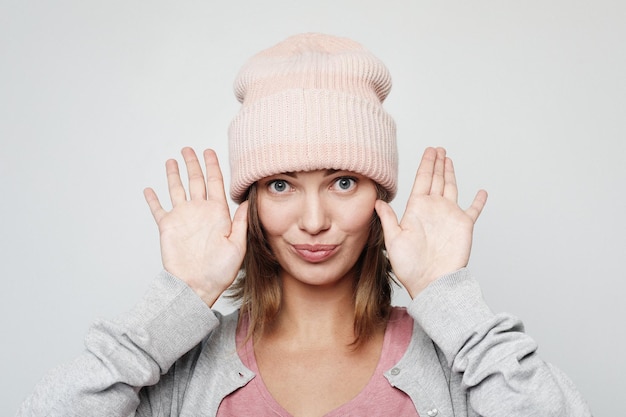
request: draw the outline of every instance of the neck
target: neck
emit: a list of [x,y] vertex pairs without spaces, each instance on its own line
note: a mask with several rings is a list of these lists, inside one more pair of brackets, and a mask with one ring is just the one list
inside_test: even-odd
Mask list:
[[282,275],[283,291],[281,309],[277,318],[266,336],[288,340],[295,346],[300,345],[313,346],[348,345],[354,341],[354,315],[353,284],[352,279],[346,278],[327,286],[309,285]]

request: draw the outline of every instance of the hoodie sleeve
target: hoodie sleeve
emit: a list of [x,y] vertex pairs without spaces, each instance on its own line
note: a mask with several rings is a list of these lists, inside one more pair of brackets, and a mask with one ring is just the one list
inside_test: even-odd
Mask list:
[[551,417],[586,417],[591,415],[587,405],[568,377],[555,367],[546,363],[537,355],[537,343],[524,332],[524,326],[520,320],[508,314],[494,314],[485,304],[478,283],[465,268],[440,278],[431,284],[412,301],[408,310],[411,315],[421,326],[443,353],[451,373],[457,377],[452,379],[460,382],[462,391],[466,393],[469,406],[478,415],[487,417],[534,416]]
[[174,363],[178,359],[198,345],[219,323],[217,317],[185,283],[162,270],[140,303],[128,313],[114,320],[95,322],[85,338],[85,352],[73,361],[51,371],[42,379],[33,392],[23,403],[17,414],[18,417],[34,416],[95,417],[133,416],[139,404],[139,392],[142,387],[155,385]]

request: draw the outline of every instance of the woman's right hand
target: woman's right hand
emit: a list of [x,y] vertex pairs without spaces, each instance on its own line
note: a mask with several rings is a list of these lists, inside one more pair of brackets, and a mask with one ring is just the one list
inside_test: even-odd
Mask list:
[[242,203],[237,209],[232,222],[225,194],[223,178],[215,152],[209,149],[204,152],[206,180],[194,150],[186,146],[182,151],[188,174],[189,188],[189,198],[183,186],[176,160],[171,159],[166,162],[167,179],[172,208],[169,212],[163,208],[154,190],[150,188],[144,189],[144,195],[159,229],[162,261],[166,271],[182,280],[202,298],[211,307],[219,297],[234,281],[241,266],[246,248],[247,216],[247,202]]

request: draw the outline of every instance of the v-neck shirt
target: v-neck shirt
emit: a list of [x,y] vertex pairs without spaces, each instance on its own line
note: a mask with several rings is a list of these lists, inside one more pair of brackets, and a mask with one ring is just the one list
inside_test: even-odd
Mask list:
[[[394,415],[406,417],[419,416],[410,397],[402,391],[390,385],[384,373],[392,368],[403,356],[411,340],[413,325],[413,320],[408,314],[405,308],[394,307],[385,330],[380,358],[373,374],[366,386],[352,399],[327,413],[323,417],[334,417],[378,415]],[[283,417],[294,417],[283,408],[273,397],[264,383],[259,371],[254,352],[253,342],[251,338],[243,345],[247,332],[248,324],[245,318],[236,334],[237,346],[242,346],[238,351],[241,362],[257,375],[246,385],[224,398],[218,410],[217,417],[233,416],[244,417],[272,416]]]

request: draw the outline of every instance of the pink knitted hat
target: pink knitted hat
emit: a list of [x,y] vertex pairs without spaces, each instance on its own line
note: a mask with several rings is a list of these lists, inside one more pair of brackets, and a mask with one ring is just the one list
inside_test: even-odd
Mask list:
[[349,39],[320,34],[303,34],[293,36],[280,43],[253,56],[242,68],[235,81],[235,93],[242,106],[229,128],[229,149],[231,172],[231,197],[239,204],[245,199],[248,188],[259,179],[280,173],[329,169],[348,170],[367,176],[388,191],[388,200],[392,199],[397,192],[398,161],[394,121],[381,106],[391,88],[391,78],[384,64],[359,44]]

